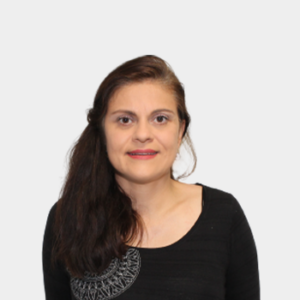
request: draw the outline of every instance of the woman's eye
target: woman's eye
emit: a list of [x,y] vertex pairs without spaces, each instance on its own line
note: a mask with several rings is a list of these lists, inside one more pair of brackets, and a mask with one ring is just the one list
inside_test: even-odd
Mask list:
[[125,122],[121,122],[122,124],[126,124],[129,122],[127,121],[131,119],[128,117],[120,117],[118,120],[118,121],[122,120],[126,120]]
[[[161,116],[157,116],[156,119],[160,120],[158,119],[163,120],[164,117],[165,120],[169,120],[168,119],[166,116],[160,115]],[[166,123],[164,122],[158,121],[160,122],[158,123]]]

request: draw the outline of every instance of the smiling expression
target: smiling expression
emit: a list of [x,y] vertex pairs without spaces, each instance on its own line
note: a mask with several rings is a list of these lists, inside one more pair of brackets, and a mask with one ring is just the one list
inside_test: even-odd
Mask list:
[[[131,181],[140,182],[145,182],[157,179],[165,175],[170,177],[170,171],[181,143],[181,139],[184,128],[184,121],[180,126],[180,121],[177,112],[177,106],[174,94],[159,83],[155,82],[146,81],[141,83],[133,83],[120,88],[115,93],[109,101],[107,113],[104,122],[104,128],[108,157],[115,170],[117,176],[121,176]],[[149,159],[138,159],[131,157],[128,153],[138,149],[151,149],[158,153]]]

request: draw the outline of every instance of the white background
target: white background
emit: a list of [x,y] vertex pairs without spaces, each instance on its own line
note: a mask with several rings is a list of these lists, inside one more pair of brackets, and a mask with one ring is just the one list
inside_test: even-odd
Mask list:
[[299,282],[299,209],[300,193],[299,189],[300,147],[299,143],[300,23],[298,1],[61,1],[2,1],[0,6],[1,54],[0,58],[1,140],[1,274],[2,280],[1,299],[44,299],[42,264],[42,242],[45,223],[50,208],[57,200],[67,167],[67,152],[87,125],[86,110],[91,107],[96,90],[106,75],[123,62],[145,54],[154,54],[164,59],[170,64],[185,87],[187,107],[192,119],[190,133],[198,157],[197,170],[183,182],[197,182],[232,193],[243,207],[253,232],[258,251],[262,299],[300,299]]

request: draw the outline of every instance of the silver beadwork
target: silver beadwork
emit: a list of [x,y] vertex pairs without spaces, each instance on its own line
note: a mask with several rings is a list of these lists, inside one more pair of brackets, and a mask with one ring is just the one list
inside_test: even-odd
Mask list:
[[141,259],[138,250],[133,248],[129,248],[122,261],[117,258],[114,258],[107,269],[102,274],[91,274],[87,272],[82,279],[71,277],[71,289],[76,299],[81,300],[102,300],[111,299],[121,294],[131,286],[136,279],[139,273],[141,265]]

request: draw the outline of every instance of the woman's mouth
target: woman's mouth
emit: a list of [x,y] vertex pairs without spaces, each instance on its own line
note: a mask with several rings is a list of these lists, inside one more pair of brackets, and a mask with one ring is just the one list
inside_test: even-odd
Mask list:
[[149,159],[154,158],[157,154],[159,152],[154,152],[150,153],[127,153],[131,158],[136,159]]

